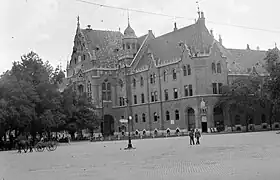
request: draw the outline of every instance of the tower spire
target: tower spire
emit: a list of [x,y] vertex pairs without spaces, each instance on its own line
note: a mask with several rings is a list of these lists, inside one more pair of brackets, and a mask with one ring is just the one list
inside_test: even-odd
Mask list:
[[77,28],[80,28],[80,19],[78,14],[77,19]]
[[128,26],[130,26],[130,19],[129,14],[129,10],[127,8],[127,12],[128,22]]
[[197,12],[199,16],[200,19],[200,12],[199,1],[196,1],[197,7],[198,12],[197,10]]

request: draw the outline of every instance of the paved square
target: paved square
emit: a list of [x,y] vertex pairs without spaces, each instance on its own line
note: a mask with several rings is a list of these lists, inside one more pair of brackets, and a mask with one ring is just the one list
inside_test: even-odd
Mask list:
[[273,180],[280,180],[280,136],[274,132],[259,132],[255,133],[236,134],[216,135],[206,135],[202,137],[202,144],[198,146],[190,146],[188,137],[169,138],[163,139],[133,140],[133,145],[138,149],[124,152],[123,147],[127,146],[127,141],[111,142],[102,142],[92,143],[88,142],[80,143],[75,143],[69,146],[59,146],[57,150],[53,152],[18,154],[14,152],[0,152],[0,179],[11,180],[99,180],[157,180],[170,179],[175,180],[179,179],[206,180],[217,180],[222,179],[233,180],[237,179],[242,180],[262,180],[266,179]]

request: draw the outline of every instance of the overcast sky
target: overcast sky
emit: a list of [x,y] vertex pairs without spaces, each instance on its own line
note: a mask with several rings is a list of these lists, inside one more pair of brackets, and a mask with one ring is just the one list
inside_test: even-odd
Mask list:
[[[1,61],[0,72],[4,71],[11,68],[12,62],[20,60],[20,56],[33,50],[44,60],[49,60],[54,67],[61,62],[64,67],[71,54],[76,27],[76,16],[80,16],[81,27],[85,28],[89,23],[93,29],[112,30],[118,31],[119,27],[123,33],[127,25],[127,12],[125,11],[90,5],[74,0],[1,0],[0,13],[1,22],[0,35],[0,57]],[[246,44],[250,45],[251,49],[256,49],[257,45],[261,49],[266,50],[275,46],[275,42],[280,45],[280,10],[279,12],[280,2],[276,0],[201,0],[200,4],[200,8],[204,11],[208,29],[213,29],[216,39],[218,39],[218,33],[222,35],[224,45],[228,48],[237,48],[242,49],[246,48]],[[178,19],[139,13],[134,12],[130,12],[130,22],[132,27],[135,31],[137,36],[144,35],[151,28],[156,36],[158,36],[173,30],[173,24],[175,19],[179,28],[192,24],[197,16],[197,11],[196,0],[84,0],[103,4],[147,11],[185,17],[185,19]],[[278,33],[245,29],[221,25],[215,23],[239,25],[255,28],[279,31]]]

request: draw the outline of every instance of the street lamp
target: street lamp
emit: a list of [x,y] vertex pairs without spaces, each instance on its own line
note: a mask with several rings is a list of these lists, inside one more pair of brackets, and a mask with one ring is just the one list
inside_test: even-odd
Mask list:
[[134,148],[133,147],[131,141],[130,125],[130,123],[132,120],[132,116],[128,116],[128,145],[126,149],[125,147],[125,150],[136,149]]

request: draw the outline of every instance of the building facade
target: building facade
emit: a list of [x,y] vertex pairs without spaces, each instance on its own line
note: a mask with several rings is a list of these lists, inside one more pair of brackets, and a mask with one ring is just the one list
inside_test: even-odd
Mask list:
[[[196,128],[206,132],[211,128],[219,126],[226,127],[230,125],[230,118],[236,119],[235,124],[244,124],[243,117],[237,113],[230,117],[226,109],[216,108],[216,104],[221,93],[221,87],[238,77],[248,75],[252,70],[262,72],[261,64],[265,55],[265,51],[246,49],[242,50],[226,49],[222,44],[222,38],[215,40],[213,32],[206,29],[204,13],[200,11],[198,20],[192,25],[178,29],[175,22],[173,31],[158,37],[154,36],[150,29],[145,36],[137,37],[129,23],[123,34],[117,31],[110,31],[94,30],[89,26],[85,29],[80,28],[80,23],[78,18],[77,27],[71,59],[67,66],[67,83],[74,84],[74,89],[80,93],[86,92],[89,98],[96,106],[98,115],[103,119],[100,129],[103,134],[107,135],[127,130],[127,126],[119,121],[132,116],[131,131],[163,131],[180,129],[181,131]],[[268,119],[267,113],[255,114],[254,123],[262,124],[264,116]]]

